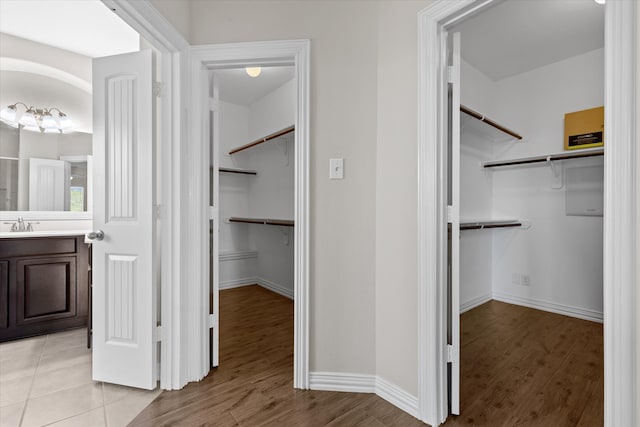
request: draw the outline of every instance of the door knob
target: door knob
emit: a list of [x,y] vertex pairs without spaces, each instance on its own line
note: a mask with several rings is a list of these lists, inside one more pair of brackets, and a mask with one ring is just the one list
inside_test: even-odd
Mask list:
[[87,234],[87,238],[90,240],[95,240],[99,241],[103,240],[104,236],[104,232],[101,230],[96,230],[98,231],[91,232]]

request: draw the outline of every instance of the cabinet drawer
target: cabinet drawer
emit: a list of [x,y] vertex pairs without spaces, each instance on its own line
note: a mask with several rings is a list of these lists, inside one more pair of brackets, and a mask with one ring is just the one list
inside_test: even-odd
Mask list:
[[77,249],[76,244],[76,237],[62,237],[48,238],[37,237],[33,238],[15,239],[10,238],[6,239],[0,239],[0,258],[12,258],[28,256],[53,255],[57,254],[76,253]]

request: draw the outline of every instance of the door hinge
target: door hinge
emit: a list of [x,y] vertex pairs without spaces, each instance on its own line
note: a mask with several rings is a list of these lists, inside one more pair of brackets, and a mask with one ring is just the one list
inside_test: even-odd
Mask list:
[[452,66],[448,66],[447,69],[447,82],[450,83],[454,83],[453,79],[453,75],[454,67]]
[[453,206],[449,205],[448,207],[447,205],[447,223],[452,223],[453,221]]
[[153,95],[156,97],[162,97],[163,95],[163,86],[161,82],[155,81],[152,85]]
[[450,344],[448,344],[447,347],[447,363],[458,363],[458,353],[457,348]]
[[216,326],[216,315],[214,314],[209,314],[208,325],[208,327],[209,329],[217,327]]
[[162,205],[154,205],[154,214],[156,219],[161,219],[162,217]]
[[158,325],[157,327],[156,325],[154,341],[157,342],[158,342],[162,341],[163,337],[163,327],[160,325]]

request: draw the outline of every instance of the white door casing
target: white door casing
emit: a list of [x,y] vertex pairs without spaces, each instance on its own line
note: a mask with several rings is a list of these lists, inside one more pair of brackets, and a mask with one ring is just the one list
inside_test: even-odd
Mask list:
[[[198,46],[191,47],[191,90],[190,129],[196,131],[190,142],[194,161],[189,172],[189,181],[192,191],[201,198],[190,200],[191,225],[188,230],[189,252],[198,257],[208,250],[205,237],[208,229],[206,210],[209,206],[204,202],[208,199],[207,188],[202,183],[209,175],[209,139],[203,139],[200,131],[203,121],[202,115],[210,110],[202,107],[203,94],[208,93],[200,78],[200,72],[203,66],[207,68],[273,64],[295,66],[297,90],[296,96],[295,145],[295,188],[294,217],[295,221],[294,284],[294,388],[309,389],[309,191],[309,155],[310,151],[309,136],[309,68],[310,44],[308,40],[279,41],[238,43]],[[200,283],[202,287],[199,293],[195,291],[189,295],[189,307],[196,307],[189,315],[189,347],[197,350],[191,353],[190,367],[198,372],[190,371],[190,378],[197,380],[205,376],[209,370],[208,353],[200,350],[210,348],[200,344],[210,336],[202,331],[208,331],[209,317],[208,304],[202,305],[204,294],[208,303],[209,282],[208,278],[209,264],[206,255],[199,261],[189,265],[189,283]]]
[[155,220],[153,212],[155,193],[154,174],[154,130],[153,59],[151,50],[94,59],[93,64],[93,124],[94,182],[94,230],[104,231],[104,239],[93,241],[93,380],[149,389],[156,388],[157,345],[154,341],[156,322],[156,272],[154,255],[155,239]]

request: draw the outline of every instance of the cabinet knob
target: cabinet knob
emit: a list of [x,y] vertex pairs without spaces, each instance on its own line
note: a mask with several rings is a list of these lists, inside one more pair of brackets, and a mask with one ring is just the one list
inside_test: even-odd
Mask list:
[[101,230],[96,230],[98,231],[94,231],[87,234],[87,238],[90,240],[95,240],[99,241],[103,240],[104,236],[104,232]]

